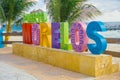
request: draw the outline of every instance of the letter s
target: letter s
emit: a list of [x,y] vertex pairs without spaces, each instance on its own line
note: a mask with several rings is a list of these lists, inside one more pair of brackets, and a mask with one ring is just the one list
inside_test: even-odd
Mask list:
[[96,32],[100,31],[101,32],[106,31],[106,28],[103,22],[97,21],[92,21],[92,22],[88,24],[86,32],[89,38],[95,41],[97,43],[95,44],[88,44],[88,48],[92,53],[93,54],[102,54],[105,50],[107,46],[107,43],[105,38]]

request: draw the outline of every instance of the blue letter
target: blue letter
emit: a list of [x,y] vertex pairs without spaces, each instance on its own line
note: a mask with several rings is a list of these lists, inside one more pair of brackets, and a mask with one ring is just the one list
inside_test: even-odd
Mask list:
[[0,48],[4,48],[3,39],[2,30],[0,28]]
[[99,34],[98,35],[97,31],[102,31],[100,32],[106,31],[106,27],[105,27],[104,23],[98,21],[94,21],[90,23],[89,23],[87,27],[87,31],[86,32],[89,38],[93,39],[96,43],[97,44],[88,44],[88,48],[92,53],[93,54],[102,54],[105,50],[107,46],[107,43],[105,38]]

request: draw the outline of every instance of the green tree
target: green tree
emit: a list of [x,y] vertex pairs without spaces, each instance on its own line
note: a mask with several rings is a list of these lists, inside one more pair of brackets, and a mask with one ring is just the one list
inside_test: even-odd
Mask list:
[[[29,8],[35,4],[35,2],[31,2],[27,0],[0,0],[0,22],[2,23],[6,23],[7,26],[6,29],[7,34],[9,32],[11,32],[11,24],[13,23],[22,16],[23,16],[24,12],[28,10]],[[5,36],[5,41],[8,41],[9,40],[9,36]]]
[[69,21],[70,22],[77,21],[81,21],[90,19],[95,17],[96,16],[101,14],[101,12],[94,6],[90,4],[88,4],[84,3],[88,0],[49,0],[49,2],[47,2],[47,4],[48,14],[49,14],[52,21],[59,22]]

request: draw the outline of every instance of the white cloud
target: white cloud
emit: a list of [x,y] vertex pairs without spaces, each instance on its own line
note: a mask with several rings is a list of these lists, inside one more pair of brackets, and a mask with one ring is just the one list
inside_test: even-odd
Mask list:
[[36,10],[40,9],[44,11],[46,11],[46,3],[45,5],[44,0],[38,0],[37,4],[33,7],[31,8],[31,12],[32,10]]
[[98,20],[106,22],[110,22],[114,21],[112,22],[119,21],[120,21],[120,0],[88,0],[87,4],[88,3],[93,4],[95,6],[102,12],[102,15],[97,17],[96,19],[93,20]]
[[105,12],[110,12],[116,10],[120,11],[120,0],[88,0],[88,3],[90,3],[94,5],[99,9]]
[[108,12],[104,13],[100,16],[99,16],[92,20],[94,20],[106,22],[116,22],[120,21],[120,12],[118,11],[114,11],[112,12]]

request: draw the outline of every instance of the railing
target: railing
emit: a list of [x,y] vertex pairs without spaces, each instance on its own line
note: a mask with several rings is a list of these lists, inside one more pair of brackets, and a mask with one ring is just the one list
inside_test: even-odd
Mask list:
[[111,55],[115,57],[120,57],[120,50],[119,52],[115,51],[107,51],[109,50],[105,51],[105,54]]
[[[114,51],[110,50],[105,51],[105,54],[107,54],[111,55],[115,57],[120,57],[120,51],[115,51],[114,47],[113,46]],[[120,38],[107,38],[107,42],[111,44],[119,44],[120,46]],[[118,47],[119,47],[119,46],[118,45]]]
[[107,38],[107,42],[113,44],[120,44],[120,38]]
[[[108,43],[110,43],[110,44],[120,44],[120,38],[106,38]],[[17,32],[13,32],[13,33],[1,33],[0,36],[2,35],[2,36],[6,36],[7,35],[7,36],[22,36],[22,32],[18,33]],[[12,44],[12,43],[22,43],[23,41],[1,41],[2,40],[2,38],[0,38],[0,45],[3,44],[4,45],[4,44]],[[115,51],[106,51],[105,54],[109,54],[116,57],[120,57],[120,51],[116,52]],[[0,47],[1,47],[1,46]]]
[[4,44],[8,44],[17,43],[22,43],[24,41],[5,41],[3,40],[3,36],[22,36],[22,32],[17,33],[19,32],[6,33],[2,33],[2,31],[0,31],[0,48],[4,48]]
[[22,36],[22,32],[17,33],[19,32],[14,32],[12,33],[2,33],[3,36],[7,36],[5,35],[10,36]]
[[[2,33],[3,36],[22,36],[22,32],[17,33],[19,32],[14,32],[12,33]],[[7,44],[18,43],[22,43],[24,41],[3,41],[3,44]]]

